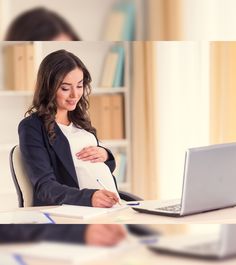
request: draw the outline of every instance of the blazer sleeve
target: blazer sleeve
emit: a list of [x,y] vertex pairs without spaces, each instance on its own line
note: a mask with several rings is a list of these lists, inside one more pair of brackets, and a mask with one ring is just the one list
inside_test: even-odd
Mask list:
[[63,224],[59,225],[43,224],[34,225],[24,224],[19,224],[17,225],[11,224],[0,225],[0,243],[9,243],[24,242],[47,241],[57,241],[61,242],[80,243],[85,243],[85,233],[87,225],[73,225]]
[[91,206],[91,198],[93,194],[96,190],[92,189],[80,189],[75,187],[71,187],[60,183],[59,182],[56,177],[48,151],[46,147],[45,140],[43,137],[43,130],[41,122],[37,121],[23,120],[20,124],[18,129],[19,135],[20,148],[25,165],[28,176],[33,186],[34,192],[34,196],[41,202],[40,205],[54,205],[67,204],[87,206]]
[[107,152],[108,156],[108,159],[104,162],[109,168],[111,172],[112,173],[113,173],[116,167],[116,164],[115,159],[112,153],[109,149],[106,148],[101,145],[100,144],[100,143],[96,135],[94,134],[95,137],[97,141],[97,146],[104,148]]
[[108,155],[108,159],[104,162],[109,168],[111,172],[112,173],[113,173],[116,167],[116,164],[115,159],[111,151],[108,149],[104,147],[99,145],[99,146],[103,148],[107,151]]

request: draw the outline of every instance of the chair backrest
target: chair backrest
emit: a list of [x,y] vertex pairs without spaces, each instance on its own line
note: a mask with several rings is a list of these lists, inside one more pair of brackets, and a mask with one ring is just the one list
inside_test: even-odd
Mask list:
[[13,147],[10,153],[10,167],[12,176],[15,186],[17,192],[18,198],[19,207],[28,207],[33,205],[33,188],[31,183],[27,175],[25,168],[24,163],[22,159],[20,150],[19,146],[14,146],[16,147]]

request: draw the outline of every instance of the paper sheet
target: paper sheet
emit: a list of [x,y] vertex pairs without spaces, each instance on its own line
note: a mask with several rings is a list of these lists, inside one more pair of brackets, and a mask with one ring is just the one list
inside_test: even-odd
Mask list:
[[10,254],[6,254],[0,253],[0,265],[27,265],[23,262],[23,258],[22,260],[19,256],[12,255]]
[[53,223],[53,221],[44,214],[42,212],[32,211],[12,211],[8,212],[0,212],[0,223],[3,224],[36,224]]
[[58,216],[75,218],[84,219],[93,217],[105,214],[111,213],[115,211],[122,210],[129,207],[126,205],[117,205],[114,207],[110,208],[106,208],[88,207],[84,206],[66,205],[62,205],[57,207],[46,209],[41,210],[41,211],[50,215],[51,216]]
[[19,255],[24,257],[28,257],[57,261],[66,261],[70,264],[83,264],[87,262],[96,261],[100,259],[105,259],[113,257],[114,259],[114,255],[119,255],[135,248],[139,246],[139,244],[137,244],[137,240],[131,241],[127,239],[122,241],[121,243],[116,246],[112,247],[103,247],[89,246],[78,244],[74,244],[54,242],[43,242],[28,244],[26,246],[22,246],[18,245],[17,249],[13,250],[15,255]]

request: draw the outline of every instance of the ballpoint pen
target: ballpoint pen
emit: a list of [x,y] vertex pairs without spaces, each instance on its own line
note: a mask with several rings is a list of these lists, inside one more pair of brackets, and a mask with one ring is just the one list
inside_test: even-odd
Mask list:
[[100,186],[104,188],[106,190],[108,190],[106,186],[98,179],[96,179]]
[[126,205],[131,206],[135,206],[140,205],[140,202],[129,202],[127,203],[126,204]]
[[[96,179],[100,186],[102,187],[106,190],[108,190],[104,184],[98,179]],[[121,205],[120,201],[118,201],[118,204]]]

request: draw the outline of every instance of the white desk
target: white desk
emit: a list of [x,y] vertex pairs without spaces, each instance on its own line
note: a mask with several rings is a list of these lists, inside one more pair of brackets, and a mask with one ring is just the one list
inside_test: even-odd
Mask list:
[[[214,264],[221,265],[236,265],[236,260],[235,258],[223,261],[207,261],[189,258],[185,258],[165,255],[154,253],[142,246],[136,248],[132,251],[125,251],[122,255],[109,257],[95,262],[85,263],[88,265],[111,265],[109,264],[118,265],[130,264],[135,265],[141,265],[145,264],[152,265],[159,265],[157,264],[166,265],[174,264],[177,265],[210,265]],[[67,261],[51,260],[35,258],[23,257],[23,258],[27,265],[68,265],[73,263]],[[0,246],[0,250],[4,248],[14,252],[14,248],[17,246]],[[17,247],[18,249],[21,247],[18,243]],[[24,248],[25,246],[23,243],[22,245]],[[83,265],[83,263],[80,264]]]
[[[90,224],[94,223],[99,224],[109,223],[124,224],[197,224],[201,223],[210,224],[223,224],[236,223],[236,207],[229,208],[203,213],[197,214],[184,217],[169,217],[147,214],[139,213],[135,211],[131,208],[128,208],[111,213],[91,218],[83,219],[70,218],[66,217],[61,217],[51,216],[55,223],[81,224],[82,223]],[[30,207],[28,208],[18,208],[17,211],[31,211],[33,210],[51,208],[49,207]]]

